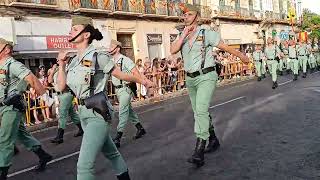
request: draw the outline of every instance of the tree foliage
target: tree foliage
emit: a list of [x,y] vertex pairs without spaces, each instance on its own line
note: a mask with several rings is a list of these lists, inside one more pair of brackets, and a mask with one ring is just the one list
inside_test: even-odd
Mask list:
[[320,15],[313,13],[309,10],[308,9],[304,9],[303,14],[302,29],[303,30],[309,32],[310,32],[309,36],[311,39],[315,39],[315,38],[319,40],[320,38]]

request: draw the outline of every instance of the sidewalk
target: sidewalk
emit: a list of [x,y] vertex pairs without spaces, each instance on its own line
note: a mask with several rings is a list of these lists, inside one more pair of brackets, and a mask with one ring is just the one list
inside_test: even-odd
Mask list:
[[[132,106],[135,107],[140,107],[142,106],[154,104],[158,102],[164,101],[177,97],[183,96],[188,94],[187,89],[183,89],[176,92],[169,93],[161,96],[151,98],[137,102],[132,102]],[[58,124],[57,119],[52,120],[54,121],[43,123],[41,124],[28,127],[27,128],[28,131],[31,132],[40,131],[48,128],[57,126]],[[217,84],[218,87],[222,87],[227,85],[231,85],[242,82],[248,81],[254,79],[255,76],[248,76],[240,78],[226,80]],[[118,106],[115,106],[114,108],[117,113],[118,110]]]

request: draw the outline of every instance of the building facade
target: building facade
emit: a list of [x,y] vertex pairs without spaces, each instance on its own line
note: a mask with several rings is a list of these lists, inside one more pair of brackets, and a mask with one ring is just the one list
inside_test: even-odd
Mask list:
[[177,22],[181,21],[181,8],[185,2],[198,5],[201,10],[201,22],[209,25],[221,32],[222,37],[226,43],[242,50],[248,48],[257,38],[261,37],[265,38],[271,36],[282,38],[281,33],[289,31],[290,27],[286,19],[289,2],[280,0],[40,0],[0,0],[0,26],[2,30],[0,33],[0,37],[4,37],[13,41],[18,45],[14,48],[16,58],[23,62],[31,68],[35,68],[42,64],[47,66],[54,61],[59,49],[69,49],[71,52],[74,48],[72,44],[68,43],[68,34],[71,27],[71,15],[78,14],[93,17],[95,27],[99,28],[104,37],[102,41],[95,42],[95,46],[103,50],[108,47],[111,38],[116,39],[122,42],[124,46],[123,53],[135,60],[140,58],[144,60],[147,56],[151,61],[154,57],[163,58],[170,56],[170,44],[177,36],[178,32],[174,27]]

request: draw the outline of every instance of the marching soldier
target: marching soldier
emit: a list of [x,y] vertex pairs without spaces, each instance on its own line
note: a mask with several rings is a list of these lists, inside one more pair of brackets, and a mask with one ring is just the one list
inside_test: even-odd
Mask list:
[[[208,110],[211,99],[217,83],[218,77],[215,66],[215,60],[211,53],[213,47],[217,47],[225,51],[240,57],[242,61],[249,62],[249,60],[246,56],[224,44],[220,37],[220,34],[210,29],[207,29],[203,26],[198,26],[198,21],[200,17],[200,11],[197,6],[188,4],[186,4],[183,10],[185,27],[183,31],[180,35],[171,45],[170,49],[171,55],[181,51],[184,62],[184,68],[186,72],[186,82],[194,114],[195,122],[194,130],[197,138],[195,149],[192,156],[188,160],[188,162],[192,163],[199,167],[204,165],[204,152],[214,152],[220,145],[218,140],[215,135],[213,127],[211,124]],[[206,150],[205,151],[207,139],[209,142]]]
[[287,74],[289,74],[291,69],[292,69],[292,63],[290,58],[289,57],[289,46],[288,41],[284,41],[283,43],[282,50],[284,56],[282,57],[284,58],[282,58],[285,65],[285,67]]
[[21,63],[12,57],[13,47],[13,43],[1,38],[0,39],[0,99],[1,103],[0,108],[1,116],[0,139],[0,180],[6,180],[7,178],[8,170],[11,165],[12,158],[14,154],[14,148],[16,140],[20,141],[27,149],[33,151],[39,158],[39,164],[36,168],[36,170],[41,171],[45,170],[47,163],[52,160],[52,156],[43,150],[39,141],[34,138],[25,128],[23,121],[25,112],[25,102],[22,93],[26,91],[27,87],[27,83],[36,90],[39,95],[45,94],[45,90],[35,75]]
[[[283,75],[283,71],[284,65],[283,57],[280,57],[278,63],[278,67],[279,75],[282,76]],[[280,42],[279,47],[280,50],[283,54],[283,42]],[[275,40],[274,44],[277,46],[277,42]]]
[[280,59],[281,51],[279,47],[273,43],[273,41],[271,37],[270,36],[267,40],[267,45],[265,49],[265,55],[267,59],[267,63],[269,71],[272,77],[273,84],[272,89],[274,89],[278,87],[277,78],[277,71],[279,62],[277,61]]
[[308,55],[308,62],[310,69],[311,74],[313,72],[314,72],[316,65],[316,59],[314,55],[314,49],[312,47],[311,41],[309,41],[307,45]]
[[127,81],[140,83],[148,87],[155,85],[146,79],[121,72],[119,68],[115,66],[109,55],[98,52],[91,44],[93,40],[101,40],[103,37],[100,31],[93,27],[92,19],[88,17],[78,16],[72,17],[72,27],[69,34],[72,38],[70,41],[77,47],[77,55],[71,59],[66,69],[67,52],[60,51],[57,59],[59,64],[58,79],[58,88],[63,91],[67,86],[74,92],[79,103],[78,107],[80,119],[84,132],[77,165],[77,180],[95,180],[94,169],[95,160],[99,152],[102,152],[104,156],[110,160],[119,180],[130,180],[127,166],[125,162],[110,136],[110,131],[111,127],[110,122],[112,118],[112,106],[106,95],[106,84],[110,74],[120,79]]
[[263,64],[262,60],[264,56],[262,50],[263,40],[261,39],[259,39],[256,43],[255,51],[253,53],[253,59],[255,63],[256,71],[256,75],[257,73],[258,79],[256,80],[261,81],[261,77],[262,73],[261,74]]
[[307,67],[308,55],[307,44],[303,41],[299,41],[299,45],[297,46],[298,48],[297,47],[298,55],[298,59],[301,67],[302,64],[302,66],[303,76],[301,77],[306,78],[307,74]]
[[52,69],[48,77],[48,82],[53,84],[58,96],[58,102],[59,100],[58,107],[59,116],[58,125],[58,129],[57,134],[55,138],[51,140],[51,143],[58,144],[63,143],[64,131],[66,127],[66,123],[68,119],[69,116],[71,120],[78,128],[78,132],[74,135],[74,137],[78,137],[83,135],[83,130],[80,123],[80,119],[78,113],[75,111],[73,101],[74,97],[69,88],[63,91],[59,91],[57,87],[57,83],[58,69],[57,65],[55,64]]
[[[124,129],[129,119],[134,124],[137,129],[136,136],[135,134],[134,139],[138,139],[147,133],[141,124],[141,123],[137,115],[133,110],[131,103],[131,98],[132,100],[133,93],[128,84],[130,83],[120,80],[112,75],[112,82],[115,88],[115,92],[117,96],[119,103],[119,122],[117,128],[117,134],[114,140],[115,145],[119,148]],[[121,71],[125,73],[133,74],[137,76],[140,76],[145,79],[147,78],[143,75],[141,75],[136,67],[135,63],[129,58],[120,53],[122,47],[121,43],[115,40],[111,40],[111,44],[109,50],[109,54],[113,56],[113,60],[115,64],[117,64]]]
[[298,58],[298,55],[296,41],[294,39],[290,39],[289,42],[289,49],[288,47],[289,58],[292,64],[292,71],[294,75],[294,79],[293,79],[295,82],[298,78],[299,70],[299,62],[297,58]]

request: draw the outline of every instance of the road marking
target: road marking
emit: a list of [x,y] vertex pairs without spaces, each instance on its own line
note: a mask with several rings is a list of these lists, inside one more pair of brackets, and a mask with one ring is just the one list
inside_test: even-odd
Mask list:
[[[53,163],[58,162],[71,157],[79,154],[79,151],[78,151],[71,154],[63,156],[59,158],[57,158],[49,162],[48,165]],[[36,166],[34,166],[29,168],[28,168],[12,173],[7,176],[10,177],[11,177],[28,172],[34,170]],[[235,98],[225,102],[215,105],[211,107],[210,108],[210,109],[224,105],[241,99],[245,98],[245,96],[240,96],[242,97]],[[140,114],[152,111],[166,107],[167,106],[160,106],[138,113]],[[170,104],[170,105],[174,105],[183,103],[185,101],[181,101],[179,102],[178,102]]]
[[[48,163],[47,162],[48,166],[50,164],[54,164],[52,163],[58,162],[71,157],[79,154],[80,152],[81,151],[76,151],[78,152],[75,152],[71,154],[63,156],[59,158],[54,159]],[[28,168],[12,173],[8,175],[8,177],[12,177],[20,174],[28,172],[35,169],[37,167],[35,166]]]
[[240,96],[242,97],[235,98],[225,102],[218,104],[215,105],[208,108],[210,109],[218,107],[232,102],[245,98],[245,96]]
[[293,80],[290,80],[279,84],[279,86],[281,86],[287,84],[291,82],[293,82]]

